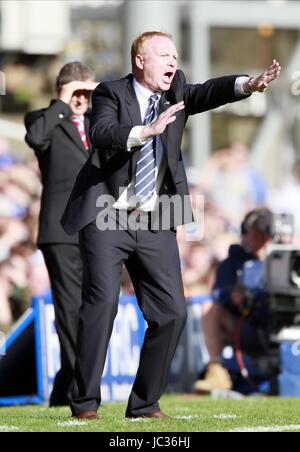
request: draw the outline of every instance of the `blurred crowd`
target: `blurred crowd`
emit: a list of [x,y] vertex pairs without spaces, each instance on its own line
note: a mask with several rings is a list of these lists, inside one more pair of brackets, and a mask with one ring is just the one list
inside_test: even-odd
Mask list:
[[[183,279],[186,296],[207,295],[212,292],[219,263],[227,257],[229,246],[240,241],[240,225],[247,212],[257,207],[268,206],[278,213],[288,212],[295,215],[296,234],[300,235],[300,220],[297,207],[300,194],[300,162],[295,165],[294,182],[271,195],[262,177],[251,166],[248,148],[244,144],[236,143],[229,148],[216,151],[201,171],[188,170],[191,194],[194,205],[203,210],[198,217],[203,220],[194,228],[182,227],[178,229],[178,239],[181,258]],[[18,160],[11,152],[9,144],[6,140],[0,138],[0,330],[5,330],[14,323],[30,304],[33,296],[41,296],[49,292],[50,288],[48,276],[42,255],[36,248],[41,189],[39,169],[35,157],[29,158],[26,162]],[[124,271],[122,290],[123,294],[134,294],[133,288],[128,275]]]
[[268,192],[266,184],[261,176],[251,168],[249,149],[243,143],[236,143],[227,149],[221,149],[215,152],[199,174],[191,180],[191,194],[193,199],[203,197],[203,224],[201,224],[199,233],[201,240],[192,242],[186,226],[179,231],[179,245],[181,253],[184,286],[187,296],[211,294],[215,282],[216,272],[220,263],[227,258],[229,247],[233,244],[240,242],[240,228],[242,220],[248,212],[256,208],[265,206],[267,202]]
[[49,281],[47,271],[41,253],[36,248],[36,242],[41,189],[39,170],[34,157],[25,162],[19,160],[11,154],[9,144],[5,139],[0,139],[0,327],[2,331],[8,329],[30,305],[32,297],[46,294],[49,290]]

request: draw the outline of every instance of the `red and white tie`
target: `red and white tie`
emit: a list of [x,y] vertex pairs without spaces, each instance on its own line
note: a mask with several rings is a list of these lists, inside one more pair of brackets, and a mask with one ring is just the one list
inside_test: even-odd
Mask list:
[[84,117],[85,116],[80,116],[82,117],[77,117],[72,119],[73,124],[77,127],[80,137],[86,150],[90,149],[89,148],[89,145],[87,139],[85,130]]

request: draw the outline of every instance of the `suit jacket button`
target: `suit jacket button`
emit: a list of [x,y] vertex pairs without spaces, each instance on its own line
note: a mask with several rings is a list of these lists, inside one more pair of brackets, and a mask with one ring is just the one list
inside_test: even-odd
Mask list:
[[64,116],[63,114],[59,114],[58,116],[61,120],[62,118],[63,120]]

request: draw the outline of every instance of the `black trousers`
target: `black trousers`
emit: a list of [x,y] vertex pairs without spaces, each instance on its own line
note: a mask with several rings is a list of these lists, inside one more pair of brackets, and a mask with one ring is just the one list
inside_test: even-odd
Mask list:
[[99,231],[94,222],[81,231],[80,240],[84,269],[83,304],[80,310],[80,317],[75,370],[75,384],[71,408],[74,416],[86,411],[97,411],[101,402],[100,381],[104,368],[108,345],[118,307],[122,268],[125,263],[134,285],[139,305],[148,324],[144,342],[141,353],[139,367],[129,400],[126,415],[131,417],[149,414],[159,409],[158,402],[167,386],[171,364],[180,337],[186,321],[186,305],[183,289],[178,248],[175,231],[152,232],[148,231]]
[[82,303],[82,278],[83,268],[79,245],[74,244],[50,244],[40,246],[43,253],[50,278],[53,299],[55,311],[55,321],[61,349],[61,369],[56,376],[50,400],[50,406],[69,405],[71,398],[72,391],[76,349],[76,342],[78,330],[79,314],[80,307]]

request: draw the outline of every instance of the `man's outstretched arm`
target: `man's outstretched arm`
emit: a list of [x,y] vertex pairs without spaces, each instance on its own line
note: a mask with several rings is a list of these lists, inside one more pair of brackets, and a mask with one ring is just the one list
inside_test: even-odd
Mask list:
[[275,59],[273,62],[263,73],[256,77],[252,77],[240,75],[225,76],[208,80],[202,84],[185,84],[184,74],[179,73],[181,80],[184,85],[184,97],[187,115],[194,114],[213,109],[225,104],[242,100],[248,96],[255,92],[261,92],[265,91],[271,82],[279,76],[281,69],[280,65]]

